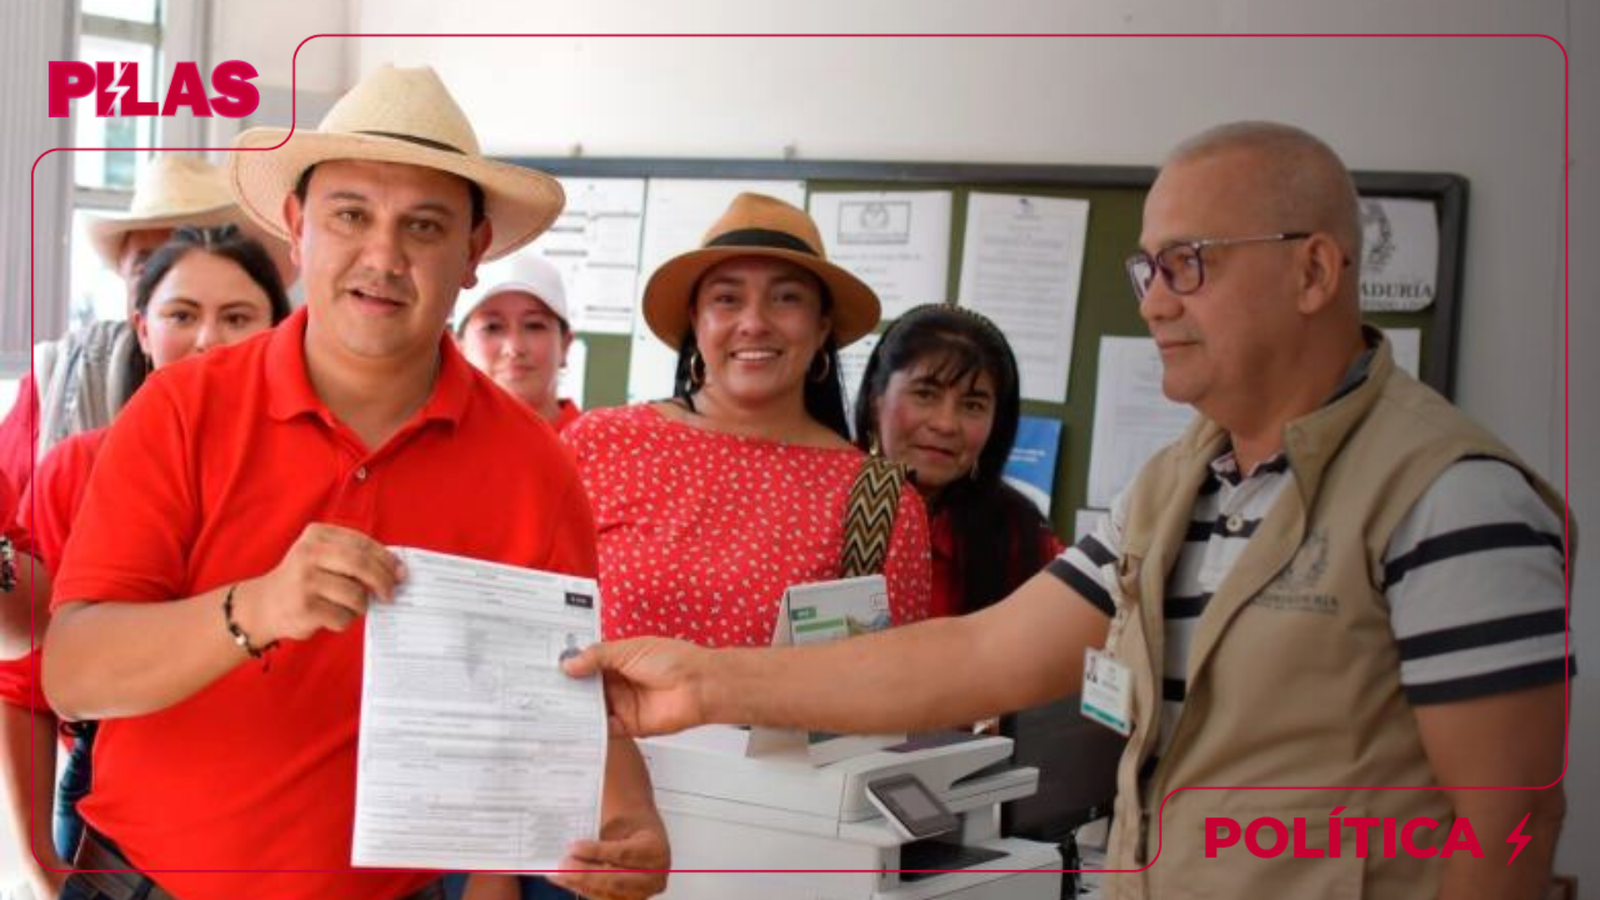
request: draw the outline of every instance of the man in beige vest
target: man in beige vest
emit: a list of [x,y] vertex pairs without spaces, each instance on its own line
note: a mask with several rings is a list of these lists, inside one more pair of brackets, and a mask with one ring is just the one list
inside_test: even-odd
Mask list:
[[[1565,556],[1570,545],[1563,500],[1501,443],[1394,365],[1387,341],[1360,322],[1358,274],[1362,250],[1358,198],[1344,165],[1324,143],[1297,129],[1270,123],[1235,123],[1198,135],[1171,154],[1146,201],[1140,248],[1126,263],[1141,313],[1162,353],[1164,393],[1199,413],[1184,436],[1149,460],[1100,526],[1001,604],[968,617],[938,620],[838,644],[794,650],[709,651],[655,639],[597,646],[567,665],[572,675],[606,669],[614,716],[633,733],[657,733],[709,721],[870,732],[924,729],[978,719],[1083,690],[1097,698],[1097,717],[1131,733],[1122,761],[1107,869],[1108,898],[1542,898],[1561,822],[1566,683],[1573,667],[1565,645]],[[1534,790],[1482,791],[1471,786],[1524,786]]]

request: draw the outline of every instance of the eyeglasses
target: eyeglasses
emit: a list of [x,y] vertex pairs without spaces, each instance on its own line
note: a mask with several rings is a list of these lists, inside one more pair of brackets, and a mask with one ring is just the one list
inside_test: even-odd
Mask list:
[[1146,296],[1157,272],[1161,274],[1170,290],[1177,295],[1188,295],[1197,291],[1203,286],[1205,279],[1203,252],[1206,248],[1247,244],[1303,240],[1312,236],[1312,232],[1284,232],[1280,233],[1233,238],[1204,239],[1177,243],[1162,249],[1153,255],[1140,251],[1128,257],[1124,264],[1137,300],[1142,301]]

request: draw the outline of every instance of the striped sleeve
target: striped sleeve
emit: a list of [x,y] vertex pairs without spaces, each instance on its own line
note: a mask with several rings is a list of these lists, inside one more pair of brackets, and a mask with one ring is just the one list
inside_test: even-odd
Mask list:
[[1467,459],[1450,466],[1418,501],[1392,536],[1384,559],[1384,589],[1392,611],[1391,620],[1401,657],[1401,682],[1410,701],[1417,705],[1465,700],[1559,681],[1573,669],[1565,625],[1562,524],[1517,469],[1496,459]]
[[1048,571],[1109,617],[1115,615],[1115,605],[1110,592],[1120,551],[1120,535],[1126,507],[1122,494],[1113,499],[1111,512],[1101,516],[1092,531],[1064,550],[1048,567]]

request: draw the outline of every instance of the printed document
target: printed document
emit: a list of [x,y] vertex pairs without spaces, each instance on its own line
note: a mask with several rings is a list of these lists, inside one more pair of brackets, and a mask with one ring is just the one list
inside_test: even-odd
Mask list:
[[561,178],[567,202],[556,222],[527,251],[541,254],[561,271],[569,307],[569,323],[576,332],[625,335],[631,332],[639,263],[646,182],[641,178]]
[[959,286],[959,303],[990,317],[1005,335],[1017,355],[1023,399],[1062,404],[1067,395],[1090,205],[1084,200],[1052,197],[973,193],[969,195]]
[[879,297],[884,322],[898,318],[915,305],[947,301],[953,196],[949,191],[918,192],[815,193],[810,196],[810,212],[821,230],[828,258],[865,281]]
[[358,866],[457,869],[554,869],[572,840],[596,836],[607,741],[607,724],[600,679],[571,680],[558,668],[561,657],[599,639],[599,599],[595,581],[407,548],[396,548],[409,573],[392,603],[374,603],[367,616],[352,863]]
[[1101,338],[1088,482],[1088,506],[1107,510],[1114,496],[1130,483],[1147,460],[1166,445],[1177,439],[1195,415],[1191,407],[1168,400],[1162,391],[1163,365],[1159,349],[1152,338],[1107,336]]

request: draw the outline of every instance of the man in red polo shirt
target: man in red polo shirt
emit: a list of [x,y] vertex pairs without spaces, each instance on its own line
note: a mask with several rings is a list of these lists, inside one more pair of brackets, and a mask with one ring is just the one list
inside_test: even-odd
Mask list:
[[[559,185],[541,173],[482,159],[469,123],[432,71],[383,67],[342,98],[316,131],[287,138],[285,129],[256,129],[239,136],[229,169],[239,203],[262,224],[289,237],[303,274],[308,306],[270,334],[161,370],[135,397],[107,438],[62,564],[44,658],[45,693],[65,716],[104,719],[95,751],[95,784],[81,808],[92,829],[77,862],[81,868],[114,868],[123,859],[154,877],[152,897],[377,900],[436,896],[434,873],[349,871],[364,615],[370,598],[387,602],[406,573],[384,545],[406,545],[592,577],[596,566],[592,518],[580,482],[549,428],[462,360],[444,330],[457,291],[474,283],[477,264],[528,243],[554,220],[563,203]],[[665,885],[660,874],[604,872],[601,868],[666,869],[666,842],[637,750],[619,740],[609,755],[601,840],[576,842],[560,882],[592,897],[642,898]],[[69,878],[64,897],[90,896],[104,874]]]

